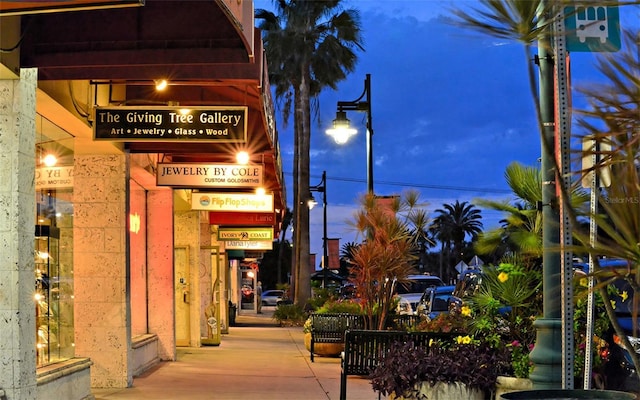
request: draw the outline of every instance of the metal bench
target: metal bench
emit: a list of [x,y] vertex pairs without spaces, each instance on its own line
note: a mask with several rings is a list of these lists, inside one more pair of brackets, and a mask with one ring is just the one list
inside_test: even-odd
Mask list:
[[380,331],[378,330],[348,330],[345,335],[345,349],[341,358],[340,400],[346,400],[347,380],[347,375],[368,376],[378,365],[394,342],[403,342],[412,341],[416,347],[429,348],[433,340],[451,340],[456,334],[433,332]]
[[364,321],[362,316],[353,314],[343,313],[311,313],[311,321],[310,360],[314,363],[314,347],[316,343],[344,343],[345,339],[345,332],[349,329],[362,329],[364,326]]

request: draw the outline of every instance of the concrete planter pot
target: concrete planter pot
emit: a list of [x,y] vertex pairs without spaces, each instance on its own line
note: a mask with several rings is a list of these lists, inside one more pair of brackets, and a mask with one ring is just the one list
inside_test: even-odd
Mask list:
[[520,378],[505,376],[498,376],[496,386],[496,394],[495,398],[500,399],[502,394],[518,391],[532,390],[532,381],[527,378]]
[[[314,343],[314,354],[319,356],[330,357],[338,357],[344,350],[344,343]],[[304,344],[308,352],[312,348],[310,347],[311,339],[311,333],[305,333],[304,340]]]
[[584,400],[588,399],[593,400],[631,400],[636,399],[636,394],[624,392],[608,390],[568,390],[556,390],[551,389],[547,390],[531,390],[507,393],[499,397],[502,399],[511,399],[515,400],[520,399],[525,400],[543,400],[547,399],[552,400]]
[[414,397],[397,397],[393,395],[388,396],[390,400],[410,400],[426,398],[430,400],[450,400],[454,399],[477,400],[484,400],[484,393],[478,389],[472,389],[465,385],[460,383],[447,383],[439,382],[434,385],[427,383],[421,383],[419,393]]

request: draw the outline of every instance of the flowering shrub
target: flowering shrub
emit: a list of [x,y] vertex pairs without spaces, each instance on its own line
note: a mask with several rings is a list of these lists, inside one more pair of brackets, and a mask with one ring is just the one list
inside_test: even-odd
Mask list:
[[390,347],[389,351],[370,376],[373,389],[386,396],[391,394],[408,398],[418,395],[420,383],[427,382],[432,385],[439,382],[446,383],[461,383],[473,389],[478,389],[488,394],[495,388],[498,372],[494,366],[504,362],[503,355],[484,343],[480,343],[469,336],[458,336],[452,344],[435,343],[428,349],[415,346],[413,342],[395,343]]
[[467,328],[468,320],[471,315],[471,311],[469,307],[464,306],[459,310],[453,310],[448,313],[441,313],[436,318],[429,320],[424,320],[419,323],[416,329],[419,331],[431,332],[458,333],[467,333]]
[[516,378],[528,378],[533,369],[533,364],[530,360],[529,355],[534,346],[529,344],[528,348],[524,347],[519,341],[514,341],[506,346],[510,354],[510,362],[513,374]]
[[528,377],[533,367],[529,359],[529,355],[535,341],[535,330],[533,326],[533,320],[541,312],[541,303],[538,294],[541,283],[539,274],[531,271],[524,270],[515,265],[509,264],[501,264],[497,267],[488,267],[484,269],[481,285],[474,295],[465,300],[472,310],[473,317],[468,327],[470,333],[481,338],[495,349],[507,352],[509,361],[499,366],[501,374],[524,378]]
[[[603,365],[607,361],[608,353],[608,345],[604,338],[612,329],[610,321],[605,311],[602,296],[597,292],[594,293],[594,308],[593,312],[594,320],[594,335],[587,338],[586,334],[586,328],[588,305],[587,295],[589,290],[586,276],[577,276],[574,280],[574,290],[576,301],[574,309],[574,317],[573,321],[574,329],[575,348],[574,365],[574,374],[579,382],[583,381],[586,353],[587,341],[592,340],[592,373],[594,376],[603,374]],[[607,288],[612,299],[617,295],[624,300],[626,293],[618,293],[612,285]],[[594,383],[597,386],[600,380],[596,379]],[[615,308],[615,303],[611,305]]]
[[303,333],[311,333],[312,323],[311,317],[310,317],[304,322],[303,329]]

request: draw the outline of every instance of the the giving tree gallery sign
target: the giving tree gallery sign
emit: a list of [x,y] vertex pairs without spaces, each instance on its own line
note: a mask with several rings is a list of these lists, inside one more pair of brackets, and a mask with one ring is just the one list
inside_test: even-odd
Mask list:
[[100,107],[96,109],[94,125],[94,139],[99,140],[125,141],[193,141],[228,142],[245,142],[247,127],[247,107],[240,106],[183,108],[177,107]]

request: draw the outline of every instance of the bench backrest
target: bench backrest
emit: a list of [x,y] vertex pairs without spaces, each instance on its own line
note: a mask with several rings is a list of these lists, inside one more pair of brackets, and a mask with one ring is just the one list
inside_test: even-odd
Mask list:
[[363,319],[361,315],[350,314],[346,313],[325,313],[319,314],[313,313],[311,316],[311,323],[313,332],[321,334],[324,333],[339,333],[344,334],[345,331],[349,329],[363,329]]
[[437,340],[450,341],[455,335],[448,333],[424,332],[389,331],[369,330],[348,330],[345,335],[345,349],[342,362],[343,374],[348,375],[369,375],[377,366],[384,357],[394,342],[402,342],[413,341],[414,345],[428,350],[432,343]]

